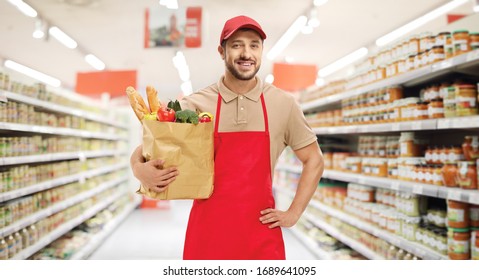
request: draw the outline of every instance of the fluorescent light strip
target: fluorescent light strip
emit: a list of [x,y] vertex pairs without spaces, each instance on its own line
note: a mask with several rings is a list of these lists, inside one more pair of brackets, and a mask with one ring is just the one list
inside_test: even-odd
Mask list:
[[49,34],[59,41],[61,43],[67,47],[73,49],[77,47],[78,46],[77,42],[70,37],[60,29],[58,27],[54,26],[49,29]]
[[27,16],[32,17],[36,17],[38,14],[36,10],[34,9],[29,5],[21,0],[8,0],[11,4],[15,6],[23,13]]
[[391,42],[417,28],[438,17],[465,3],[470,0],[454,0],[424,15],[401,27],[381,37],[376,40],[376,45],[380,47],[385,45]]
[[343,57],[338,60],[319,70],[318,73],[319,77],[323,78],[330,75],[335,72],[356,61],[360,59],[368,54],[368,50],[365,46]]
[[93,54],[89,54],[85,56],[85,61],[89,63],[92,67],[98,70],[104,70],[105,68],[105,63],[103,62],[98,58],[94,55]]
[[23,65],[10,60],[5,60],[4,65],[6,67],[21,73],[28,76],[45,83],[55,87],[60,87],[61,83],[60,80],[57,79]]
[[268,74],[265,78],[265,82],[269,84],[272,84],[274,81],[274,75],[270,74]]
[[184,96],[187,96],[192,94],[193,92],[192,85],[191,81],[186,81],[181,84],[181,89],[183,93]]
[[299,16],[294,22],[270,50],[267,55],[268,60],[273,60],[287,47],[298,33],[302,30],[303,26],[307,23],[307,17],[305,16]]
[[318,7],[319,6],[323,5],[329,0],[314,0],[313,2],[314,6]]

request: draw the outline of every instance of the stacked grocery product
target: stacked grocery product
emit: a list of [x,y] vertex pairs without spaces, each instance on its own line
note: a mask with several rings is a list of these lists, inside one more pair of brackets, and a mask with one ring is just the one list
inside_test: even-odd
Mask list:
[[478,114],[478,101],[479,95],[476,83],[463,79],[457,79],[453,81],[444,81],[439,84],[434,84],[426,86],[413,96],[409,97],[405,97],[403,86],[395,85],[364,93],[341,100],[341,109],[332,110],[310,114],[306,116],[311,126],[316,127],[346,125],[361,125],[431,119],[452,118],[466,116],[473,116]]
[[351,78],[331,83],[310,92],[302,92],[301,101],[305,102],[329,96],[370,84],[376,82],[420,69],[436,63],[440,63],[444,60],[456,57],[478,49],[479,39],[479,33],[473,32],[467,30],[461,29],[450,32],[441,32],[434,34],[431,32],[426,32],[419,34],[415,34],[402,40],[394,45],[380,49],[376,54],[371,56],[365,61],[357,66],[357,71]]
[[0,161],[1,165],[0,172],[0,259],[26,259],[78,225],[95,215],[113,202],[124,197],[128,188],[126,172],[127,164],[124,151],[128,144],[125,137],[128,133],[126,126],[108,118],[111,114],[92,102],[86,102],[79,97],[72,95],[73,100],[64,94],[48,91],[46,85],[39,83],[29,85],[11,80],[8,74],[0,71]]

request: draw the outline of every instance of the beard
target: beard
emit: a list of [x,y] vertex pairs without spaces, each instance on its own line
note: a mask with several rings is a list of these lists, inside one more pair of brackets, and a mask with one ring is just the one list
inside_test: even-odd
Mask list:
[[256,75],[260,68],[260,65],[255,64],[255,68],[253,73],[247,74],[249,73],[242,73],[235,69],[233,64],[230,63],[229,64],[227,59],[225,59],[225,65],[228,70],[236,79],[245,81],[253,79]]

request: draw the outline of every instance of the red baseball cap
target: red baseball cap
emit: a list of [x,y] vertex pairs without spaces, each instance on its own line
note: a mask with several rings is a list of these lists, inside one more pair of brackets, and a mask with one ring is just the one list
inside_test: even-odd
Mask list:
[[241,15],[230,19],[226,21],[221,34],[220,39],[220,44],[225,40],[229,38],[233,33],[242,28],[246,28],[251,29],[259,33],[259,34],[263,40],[266,39],[266,35],[259,24],[259,23],[254,20],[253,19],[246,16]]

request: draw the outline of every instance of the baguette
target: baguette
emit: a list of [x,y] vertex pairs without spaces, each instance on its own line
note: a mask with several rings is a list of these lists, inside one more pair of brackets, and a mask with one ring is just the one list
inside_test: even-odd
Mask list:
[[157,112],[161,105],[161,103],[159,100],[156,89],[155,88],[151,86],[147,86],[146,89],[146,90],[148,101],[150,112],[153,113]]
[[129,86],[128,88],[127,86],[126,92],[128,96],[130,104],[135,113],[137,117],[141,122],[145,116],[145,115],[150,113],[142,97],[141,96],[133,87]]

